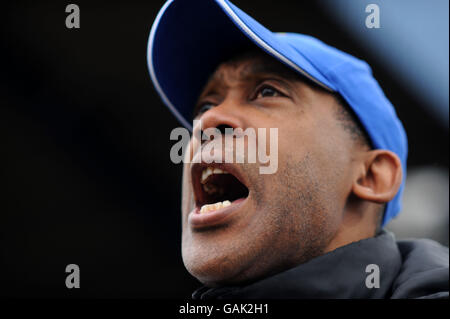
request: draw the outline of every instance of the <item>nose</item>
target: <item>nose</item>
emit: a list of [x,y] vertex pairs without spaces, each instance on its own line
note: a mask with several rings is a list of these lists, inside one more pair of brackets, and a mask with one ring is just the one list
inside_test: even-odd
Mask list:
[[220,133],[223,135],[227,134],[226,129],[233,129],[240,128],[244,129],[245,121],[243,117],[242,110],[240,110],[237,99],[227,98],[218,105],[210,109],[204,113],[199,119],[201,121],[201,125],[197,125],[194,127],[194,136],[203,136],[201,135],[196,135],[195,133],[199,134],[198,129],[203,131],[210,128],[214,128],[220,131]]

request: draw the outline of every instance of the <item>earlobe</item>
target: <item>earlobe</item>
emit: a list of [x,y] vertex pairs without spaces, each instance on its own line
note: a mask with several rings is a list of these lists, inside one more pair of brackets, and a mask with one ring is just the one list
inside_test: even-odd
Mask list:
[[356,176],[352,186],[352,190],[355,195],[361,199],[378,203],[385,203],[390,201],[397,193],[402,181],[402,169],[399,157],[393,152],[386,150],[373,150],[366,153],[357,176]]

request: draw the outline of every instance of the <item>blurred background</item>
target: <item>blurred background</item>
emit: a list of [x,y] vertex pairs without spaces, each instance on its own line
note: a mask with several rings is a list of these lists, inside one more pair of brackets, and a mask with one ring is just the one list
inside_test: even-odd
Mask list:
[[[129,1],[120,3],[76,1],[81,10],[81,29],[67,29],[65,25],[67,1],[16,1],[2,6],[0,57],[0,169],[3,188],[0,197],[0,297],[44,297],[186,298],[200,285],[184,268],[181,257],[181,232],[180,201],[181,165],[172,164],[168,154],[174,142],[169,140],[171,130],[180,125],[163,105],[153,87],[147,70],[146,57],[147,40],[152,23],[164,1]],[[309,34],[367,61],[405,126],[409,139],[408,175],[402,215],[387,226],[398,238],[428,237],[448,246],[449,208],[448,148],[449,70],[448,0],[351,1],[341,0],[299,1],[235,0],[235,4],[274,31],[289,31]],[[67,289],[65,267],[72,263],[79,265],[81,272],[81,289]],[[366,7],[371,2],[380,7],[380,29],[365,28]]]

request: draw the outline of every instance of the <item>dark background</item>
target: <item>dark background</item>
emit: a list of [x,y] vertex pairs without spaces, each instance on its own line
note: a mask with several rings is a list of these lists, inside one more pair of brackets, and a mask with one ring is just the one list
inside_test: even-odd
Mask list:
[[[65,8],[70,2],[31,2],[18,1],[8,5],[2,4],[0,61],[0,140],[1,152],[0,169],[3,188],[0,198],[0,297],[149,297],[153,298],[188,297],[199,284],[184,268],[181,258],[180,184],[182,166],[170,163],[169,152],[173,142],[169,140],[170,131],[179,125],[157,96],[148,74],[146,60],[147,40],[152,23],[163,1],[129,1],[122,3],[77,1],[81,11],[81,29],[65,28]],[[314,1],[275,1],[254,1],[233,1],[238,6],[274,31],[292,31],[313,35],[328,43],[368,61],[388,97],[395,106],[406,128],[410,143],[409,168],[425,165],[448,168],[448,131],[437,123],[404,86],[394,80],[390,71],[329,18]],[[73,262],[81,268],[81,289],[68,290],[65,285],[65,266]]]

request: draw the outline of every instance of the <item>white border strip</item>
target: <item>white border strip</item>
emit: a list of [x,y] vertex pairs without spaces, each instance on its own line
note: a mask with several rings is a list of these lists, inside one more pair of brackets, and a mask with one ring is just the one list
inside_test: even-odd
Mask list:
[[147,62],[149,70],[150,75],[154,85],[157,91],[164,103],[168,106],[171,111],[181,123],[191,131],[192,131],[192,125],[185,119],[171,102],[166,95],[162,89],[157,79],[154,68],[153,59],[153,45],[156,31],[158,27],[160,21],[165,11],[170,5],[174,0],[168,0],[163,6],[160,10],[152,26],[149,37],[147,51]]
[[268,52],[274,56],[281,61],[285,63],[306,77],[322,87],[330,91],[334,92],[335,91],[323,83],[313,77],[290,60],[288,59],[270,46],[262,39],[257,35],[242,21],[228,4],[225,0],[216,0],[228,14],[230,18],[232,18],[247,35],[259,45]]

